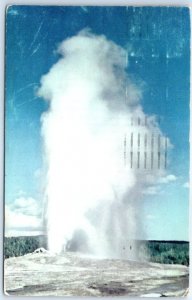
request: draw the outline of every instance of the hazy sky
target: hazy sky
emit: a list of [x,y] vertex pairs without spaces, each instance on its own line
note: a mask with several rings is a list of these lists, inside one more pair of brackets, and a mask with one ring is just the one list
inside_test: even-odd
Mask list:
[[62,41],[76,34],[81,30],[88,27],[95,34],[102,34],[128,51],[129,63],[128,72],[134,82],[142,87],[143,93],[141,104],[145,113],[157,115],[160,120],[160,127],[164,135],[168,136],[173,146],[169,156],[167,175],[156,186],[149,186],[145,193],[142,210],[145,219],[146,237],[150,239],[171,239],[188,240],[188,227],[189,133],[189,63],[190,56],[189,47],[189,12],[187,8],[140,8],[70,7],[41,7],[13,6],[7,11],[6,44],[6,164],[5,199],[7,218],[6,234],[33,234],[40,231],[41,223],[43,186],[42,173],[42,146],[40,132],[40,119],[43,112],[47,110],[48,105],[36,95],[42,75],[47,73],[51,67],[60,57],[56,50]]

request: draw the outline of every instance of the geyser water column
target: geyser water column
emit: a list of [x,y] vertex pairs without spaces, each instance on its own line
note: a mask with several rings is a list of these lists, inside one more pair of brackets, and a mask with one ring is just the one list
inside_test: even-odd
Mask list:
[[[60,252],[65,249],[68,241],[72,239],[74,233],[82,229],[87,238],[87,249],[96,255],[117,257],[126,255],[121,246],[130,236],[133,240],[141,223],[136,217],[138,202],[142,194],[142,190],[150,180],[156,180],[163,171],[155,169],[152,170],[130,167],[130,157],[124,158],[124,139],[134,134],[149,135],[153,133],[162,135],[153,116],[148,119],[148,123],[141,126],[130,124],[130,120],[134,118],[144,120],[145,115],[140,104],[141,92],[140,88],[133,83],[125,71],[125,64],[127,53],[124,49],[102,36],[97,36],[85,30],[77,35],[62,42],[58,50],[61,56],[59,60],[41,80],[41,86],[37,94],[49,102],[49,108],[42,116],[42,135],[44,146],[44,159],[46,166],[46,192],[47,204],[46,212],[49,250],[56,252]],[[144,158],[141,153],[139,164],[143,164]],[[137,143],[130,145],[136,151]]]

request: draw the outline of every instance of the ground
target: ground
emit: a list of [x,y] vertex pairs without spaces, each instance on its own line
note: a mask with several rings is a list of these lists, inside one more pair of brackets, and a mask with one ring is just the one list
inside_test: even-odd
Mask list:
[[164,296],[184,296],[188,287],[188,267],[179,265],[169,265],[145,262],[140,262],[115,259],[96,259],[92,257],[87,257],[80,254],[67,252],[62,255],[58,255],[47,252],[33,253],[18,257],[9,258],[5,260],[4,270],[5,278],[5,293],[9,295],[48,296],[142,296],[151,296],[152,294],[157,297]]

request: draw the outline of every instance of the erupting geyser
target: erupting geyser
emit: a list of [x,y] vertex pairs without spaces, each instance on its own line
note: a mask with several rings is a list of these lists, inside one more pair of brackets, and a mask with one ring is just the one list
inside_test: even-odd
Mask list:
[[[131,123],[132,119],[146,120],[145,115],[140,104],[141,90],[130,79],[125,70],[127,51],[102,36],[93,35],[85,29],[77,35],[62,42],[58,50],[61,56],[57,63],[50,69],[49,73],[42,77],[41,84],[38,94],[49,102],[49,110],[42,115],[42,132],[46,170],[46,195],[47,201],[46,214],[49,250],[56,252],[62,252],[67,246],[69,241],[80,232],[81,238],[84,242],[86,250],[97,255],[108,257],[127,257],[136,255],[133,245],[128,245],[129,251],[125,250],[127,241],[136,238],[141,229],[138,212],[143,191],[149,183],[154,182],[164,171],[155,167],[149,169],[149,158],[144,169],[144,148],[150,145],[144,146],[143,136],[162,135],[154,117],[148,117],[147,123],[139,124]],[[133,166],[130,168],[130,148],[137,153],[139,144],[139,167],[133,157]],[[139,135],[140,141],[128,142],[132,134],[135,138]],[[154,155],[153,162],[154,166],[158,164]]]

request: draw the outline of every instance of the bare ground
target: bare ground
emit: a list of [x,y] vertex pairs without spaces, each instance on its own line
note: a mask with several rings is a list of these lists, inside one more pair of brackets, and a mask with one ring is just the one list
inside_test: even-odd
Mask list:
[[140,262],[115,259],[97,259],[83,256],[77,253],[71,253],[67,252],[62,255],[55,255],[48,252],[44,253],[34,253],[19,257],[6,259],[4,267],[4,289],[6,294],[20,296],[20,295],[39,296],[146,296],[154,294],[158,297],[163,296],[184,296],[189,284],[188,267],[179,265],[169,265],[145,262]]

